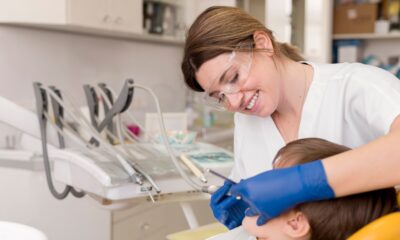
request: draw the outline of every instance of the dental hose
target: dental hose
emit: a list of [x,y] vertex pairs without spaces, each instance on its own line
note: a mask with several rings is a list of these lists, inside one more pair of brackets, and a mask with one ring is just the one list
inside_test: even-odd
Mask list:
[[[49,88],[45,86],[40,86],[62,106],[67,109],[72,113],[70,115],[74,121],[78,122],[81,126],[85,126],[90,130],[89,134],[99,142],[103,146],[108,150],[113,153],[114,153],[117,159],[123,168],[128,173],[132,180],[141,185],[141,178],[138,174],[136,170],[122,157],[124,154],[111,146],[107,143],[92,125],[78,112],[74,111],[73,105],[66,99],[64,101],[58,96]],[[83,131],[86,128],[82,128]],[[75,116],[80,116],[79,118]]]
[[[46,116],[44,111],[42,112],[43,116],[39,116],[39,120],[40,124],[41,125],[40,130],[42,141],[42,151],[45,171],[47,184],[52,195],[57,199],[61,200],[67,197],[67,195],[71,192],[72,195],[78,198],[81,198],[85,196],[85,192],[81,192],[77,190],[71,186],[67,185],[62,192],[58,192],[55,187],[52,178],[51,171],[51,167],[48,154],[47,142],[46,121]],[[41,86],[37,86],[38,89],[34,90],[40,91]]]
[[[186,173],[179,164],[171,147],[169,143],[168,138],[166,132],[165,124],[162,116],[160,104],[158,99],[154,92],[149,88],[135,83],[130,85],[132,86],[146,91],[152,96],[152,97],[156,106],[159,124],[161,129],[160,130],[163,142],[166,147],[169,156],[172,160],[175,167],[184,180],[193,188],[197,190],[200,190],[204,192],[210,192],[208,186],[206,187],[200,185],[193,181]],[[121,128],[122,124],[120,114],[117,117],[117,132],[119,136],[121,144],[125,151],[130,151],[127,150],[122,138]],[[111,105],[111,104],[107,98],[105,103]],[[110,89],[110,90],[114,96],[116,94]],[[105,98],[102,91],[102,98]]]
[[[121,130],[122,125],[121,114],[117,114],[117,126],[116,124],[117,135],[118,135],[116,139],[118,139],[126,155],[130,157],[131,158],[135,158],[126,146],[123,137],[122,128]],[[131,162],[131,163],[136,171],[143,176],[143,178],[147,179],[152,187],[154,188],[157,193],[158,193],[162,192],[160,188],[152,178],[152,177],[145,172],[137,163],[133,162]],[[111,108],[112,107],[112,103],[111,102],[102,90],[102,89],[97,86],[102,97],[107,105]],[[113,134],[109,134],[114,138],[115,137]],[[115,92],[111,94],[115,95]],[[136,141],[139,139],[133,139]]]
[[179,173],[186,182],[192,187],[197,190],[204,192],[210,193],[210,192],[209,188],[213,186],[203,186],[194,181],[187,174],[182,168],[179,164],[177,159],[171,146],[170,146],[166,132],[167,132],[165,126],[164,120],[161,113],[161,109],[159,101],[157,97],[153,91],[149,88],[135,83],[136,84],[132,84],[132,86],[142,89],[148,92],[153,98],[156,106],[159,124],[161,128],[160,130],[161,132],[161,136],[168,153],[172,161]]
[[[161,109],[159,101],[157,97],[153,91],[149,88],[136,84],[132,84],[132,86],[147,91],[153,98],[157,109],[158,119],[161,129],[161,137],[166,148],[169,156],[178,172],[188,185],[197,190],[207,193],[212,193],[218,188],[213,185],[207,186],[203,186],[194,181],[187,174],[182,168],[179,164],[177,159],[172,148],[169,143],[166,131],[164,120],[161,113]],[[88,123],[84,117],[78,118],[74,115],[80,115],[80,113],[76,113],[74,114],[70,114],[73,119],[78,122],[83,126],[87,126],[91,130],[90,132],[95,135],[94,137],[104,146],[110,150],[115,153],[116,149],[103,142],[103,140],[99,133],[96,131],[92,125]],[[61,105],[73,113],[75,112],[73,107],[68,106],[69,103],[66,99],[63,101],[50,89],[44,86],[40,86],[44,89]],[[148,179],[152,179],[146,173],[144,176]],[[120,153],[116,153],[117,155],[121,155]],[[145,172],[139,171],[143,174]]]

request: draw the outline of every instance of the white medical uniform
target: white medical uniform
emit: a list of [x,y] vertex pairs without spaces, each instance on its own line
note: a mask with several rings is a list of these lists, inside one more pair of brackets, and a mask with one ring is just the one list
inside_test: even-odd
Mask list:
[[[353,148],[367,143],[387,133],[393,121],[400,113],[400,80],[390,73],[378,68],[357,63],[327,64],[320,64],[305,62],[314,68],[314,76],[304,103],[299,130],[299,138],[316,137],[324,139]],[[236,113],[235,118],[234,148],[235,154],[235,163],[230,177],[236,181],[250,177],[272,168],[272,161],[278,150],[285,145],[284,141],[271,117],[264,118]],[[377,159],[377,161],[384,161],[384,159]]]

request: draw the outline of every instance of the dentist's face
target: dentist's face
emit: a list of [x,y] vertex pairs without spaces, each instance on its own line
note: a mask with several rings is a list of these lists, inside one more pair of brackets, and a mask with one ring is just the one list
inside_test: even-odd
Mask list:
[[[280,81],[280,75],[272,58],[268,53],[254,51],[251,57],[251,63],[248,68],[247,61],[237,60],[232,60],[232,54],[228,53],[222,54],[214,58],[209,60],[202,64],[196,74],[196,79],[209,96],[216,98],[219,103],[226,109],[230,111],[263,117],[270,116],[276,110],[280,97],[281,88]],[[240,59],[247,59],[242,51],[233,57]],[[234,62],[234,64],[226,64],[230,62]]]

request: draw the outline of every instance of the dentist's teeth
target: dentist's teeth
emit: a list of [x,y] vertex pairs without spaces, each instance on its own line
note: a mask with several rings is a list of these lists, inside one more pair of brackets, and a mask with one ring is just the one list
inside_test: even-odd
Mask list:
[[252,98],[250,102],[247,106],[246,108],[247,110],[251,110],[254,106],[256,102],[256,99],[257,101],[259,95],[257,91],[256,93]]

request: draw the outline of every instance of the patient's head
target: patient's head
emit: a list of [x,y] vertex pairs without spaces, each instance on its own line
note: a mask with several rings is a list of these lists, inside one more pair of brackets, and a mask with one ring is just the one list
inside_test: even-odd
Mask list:
[[[261,239],[282,240],[291,239],[334,240],[345,239],[367,224],[380,217],[396,210],[397,206],[396,199],[396,193],[394,188],[389,188],[328,200],[301,204],[261,226],[256,225],[257,217],[246,217],[243,221],[243,225],[247,232]],[[284,168],[321,159],[350,150],[349,148],[320,139],[314,138],[307,138],[294,141],[289,143],[278,152],[274,160],[274,168]]]

